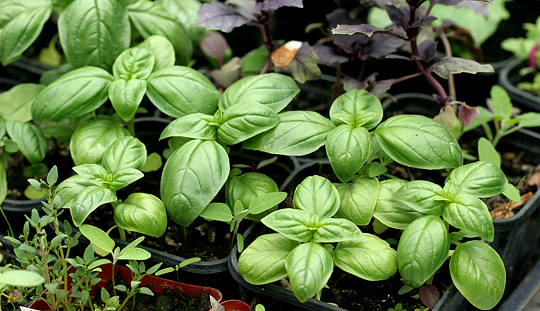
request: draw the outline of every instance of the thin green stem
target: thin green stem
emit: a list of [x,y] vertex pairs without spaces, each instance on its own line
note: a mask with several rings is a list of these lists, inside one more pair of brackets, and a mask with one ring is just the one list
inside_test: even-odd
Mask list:
[[129,132],[130,132],[132,136],[135,136],[135,130],[134,119],[131,119],[131,120],[127,122],[127,128]]

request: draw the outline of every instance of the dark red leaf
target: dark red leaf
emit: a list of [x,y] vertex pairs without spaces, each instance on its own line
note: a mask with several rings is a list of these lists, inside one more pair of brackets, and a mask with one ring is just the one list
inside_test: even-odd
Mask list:
[[268,0],[261,2],[257,2],[256,7],[256,9],[261,10],[267,10],[276,9],[283,6],[297,7],[302,8],[303,6],[302,0]]
[[419,290],[419,295],[421,300],[427,308],[433,309],[438,302],[440,297],[440,294],[436,287],[430,284],[424,284]]
[[224,36],[217,32],[210,32],[200,43],[201,49],[209,56],[218,60],[220,66],[223,65],[226,50],[228,46],[227,42]]
[[241,14],[234,8],[218,1],[215,0],[211,3],[205,3],[200,6],[198,13],[198,21],[197,25],[210,29],[220,30],[224,32],[230,32],[234,28],[246,24],[250,20]]

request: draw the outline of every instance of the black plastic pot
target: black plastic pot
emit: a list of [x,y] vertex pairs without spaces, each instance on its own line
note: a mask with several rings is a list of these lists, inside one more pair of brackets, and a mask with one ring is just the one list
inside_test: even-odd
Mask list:
[[527,66],[526,62],[515,58],[514,60],[506,65],[500,72],[498,83],[507,91],[513,102],[514,106],[518,107],[525,111],[531,111],[540,112],[540,97],[520,89],[517,86],[518,83],[523,81],[524,77],[519,74],[520,69]]
[[4,76],[18,81],[22,83],[39,83],[41,76],[47,71],[54,69],[55,68],[31,59],[24,57],[4,67],[0,66],[0,74]]
[[[511,294],[498,309],[498,311],[519,311],[524,310],[528,308],[527,310],[533,310],[534,306],[531,304],[535,303],[538,304],[538,298],[537,298],[540,287],[540,259],[523,279],[519,285],[514,290]],[[536,305],[536,310],[538,307]]]
[[[511,218],[493,220],[495,232],[494,241],[489,243],[499,254],[505,264],[507,279],[506,289],[503,300],[517,285],[536,261],[539,254],[533,250],[540,241],[540,210],[540,191],[536,191],[532,198]],[[516,150],[516,154],[523,150],[523,162],[535,165],[540,163],[540,134],[525,129],[521,129],[503,138],[499,144],[501,148]],[[432,117],[437,114],[438,108],[432,97],[421,94],[408,93],[396,96],[397,103],[388,100],[383,103],[383,107],[388,115],[393,114],[389,111],[412,114],[420,114]]]

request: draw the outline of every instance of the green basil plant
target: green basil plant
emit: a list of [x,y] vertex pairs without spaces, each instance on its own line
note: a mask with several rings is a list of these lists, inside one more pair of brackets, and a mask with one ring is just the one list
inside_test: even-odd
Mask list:
[[[281,122],[278,113],[286,107],[300,91],[292,78],[274,73],[269,73],[256,76],[248,76],[234,83],[221,94],[214,88],[212,92],[200,92],[196,94],[197,102],[215,103],[215,109],[210,113],[192,112],[173,121],[164,129],[160,138],[184,139],[184,143],[171,154],[164,165],[161,183],[161,197],[169,215],[174,221],[183,226],[189,226],[213,200],[228,180],[230,169],[228,148],[274,128]],[[175,86],[181,96],[197,90],[192,84],[179,84]],[[244,209],[248,207],[247,202],[242,202]],[[236,199],[228,205],[234,207]]]
[[[351,90],[336,99],[330,108],[330,120],[314,112],[290,111],[279,114],[281,121],[276,127],[245,142],[244,148],[288,155],[302,155],[310,153],[324,145],[335,175],[341,182],[334,185],[327,191],[312,187],[317,196],[304,199],[300,194],[305,185],[298,186],[295,196],[295,209],[309,210],[336,200],[337,207],[329,215],[345,219],[358,226],[369,225],[373,219],[387,227],[403,230],[397,249],[396,257],[397,267],[406,286],[416,288],[430,280],[450,255],[450,272],[455,285],[472,304],[481,309],[488,309],[496,305],[504,293],[505,279],[504,265],[498,254],[486,243],[472,239],[479,238],[493,242],[494,226],[487,207],[480,198],[488,198],[502,193],[509,187],[506,177],[497,165],[481,161],[463,165],[462,151],[456,139],[443,125],[432,119],[417,115],[395,115],[382,122],[382,108],[378,99],[366,91]],[[306,259],[316,247],[312,244],[324,221],[313,216],[287,210],[278,210],[262,219],[263,223],[279,233],[255,240],[240,256],[239,269],[246,280],[255,284],[269,283],[288,275],[296,295],[302,301],[318,293],[328,279],[331,261],[320,263]],[[370,247],[339,253],[339,243],[333,252],[320,252],[317,258],[334,258],[334,263],[339,266],[335,259],[350,261],[343,270],[368,280],[376,279],[379,267],[363,268],[373,262],[382,262],[373,259],[379,252],[370,252]],[[424,180],[406,181],[394,178],[382,180],[391,161],[406,167],[428,170],[452,169],[443,186]],[[266,258],[279,264],[264,268],[264,263],[255,265],[251,258]],[[299,246],[300,241],[305,249],[297,255],[307,260],[300,261],[292,250]],[[305,277],[302,281],[294,280],[296,269]],[[271,221],[281,214],[286,215],[278,221]],[[318,270],[317,274],[306,273],[311,269]],[[354,243],[362,243],[364,239],[360,238]],[[275,255],[266,257],[267,251]],[[463,237],[471,240],[462,243]]]
[[160,199],[153,195],[145,193],[132,193],[122,202],[116,195],[117,191],[142,178],[144,175],[141,171],[146,162],[147,154],[145,145],[132,135],[119,123],[107,118],[99,118],[88,122],[77,129],[73,135],[70,144],[72,157],[76,165],[73,169],[77,174],[63,181],[59,186],[58,192],[67,203],[64,207],[70,209],[73,222],[77,227],[81,226],[87,217],[101,205],[111,203],[114,209],[114,217],[122,235],[124,229],[157,237],[161,236],[165,231],[167,224],[167,218],[165,208]]

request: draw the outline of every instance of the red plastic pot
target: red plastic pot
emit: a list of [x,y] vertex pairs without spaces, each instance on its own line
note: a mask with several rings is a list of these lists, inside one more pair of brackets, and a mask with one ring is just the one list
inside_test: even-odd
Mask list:
[[249,311],[249,305],[246,303],[240,300],[228,300],[221,303],[221,304],[225,309],[225,311]]
[[[200,296],[204,292],[213,297],[219,302],[222,300],[222,293],[218,290],[211,287],[197,286],[169,280],[150,275],[146,275],[142,280],[141,286],[148,287],[156,295],[162,295],[165,289],[176,291],[183,294],[191,294],[195,296]],[[97,276],[102,279],[102,280],[92,288],[95,290],[102,287],[108,289],[108,281],[112,279],[112,264],[108,264],[101,266],[102,272]],[[119,273],[122,278],[126,280],[127,283],[131,282],[132,278],[131,270],[125,267],[116,265],[115,268],[115,273]],[[40,300],[41,301],[35,301],[28,307],[32,309],[45,311],[50,310],[44,301]],[[68,275],[77,271],[73,266],[68,269]],[[71,278],[68,277],[68,283],[71,283]],[[45,293],[41,295],[45,298]],[[225,309],[228,310],[235,310],[233,309]]]

